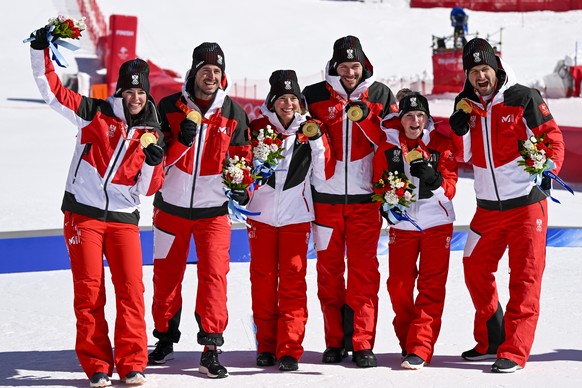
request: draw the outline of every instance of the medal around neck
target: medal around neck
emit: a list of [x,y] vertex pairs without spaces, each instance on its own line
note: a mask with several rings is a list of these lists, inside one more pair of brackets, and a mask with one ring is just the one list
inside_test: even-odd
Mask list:
[[193,110],[189,112],[186,117],[190,120],[195,122],[198,125],[200,125],[202,120],[202,116],[201,116],[200,112],[196,111],[197,110]]
[[157,143],[157,139],[155,135],[153,133],[147,132],[140,137],[140,142],[143,148],[147,148],[150,144],[154,144]]
[[409,151],[406,157],[406,160],[409,164],[414,161],[422,158],[423,157],[422,153],[417,150],[418,149],[414,149],[410,151]]
[[314,136],[318,133],[318,125],[314,122],[307,122],[303,127],[303,133],[310,138]]
[[347,114],[348,118],[352,121],[356,121],[356,122],[362,119],[363,115],[363,111],[362,110],[359,106],[355,105],[348,109]]

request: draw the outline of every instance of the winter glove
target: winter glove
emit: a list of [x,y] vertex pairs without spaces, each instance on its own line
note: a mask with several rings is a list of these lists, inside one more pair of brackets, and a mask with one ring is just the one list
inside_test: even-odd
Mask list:
[[298,132],[304,134],[311,140],[316,140],[322,136],[321,128],[318,122],[314,120],[308,118],[307,120],[301,123]]
[[468,124],[471,114],[467,113],[460,109],[452,114],[449,119],[449,123],[453,132],[459,136],[465,135],[469,130],[469,124]]
[[236,189],[231,191],[231,198],[239,204],[243,206],[247,204],[249,202],[250,198],[248,191],[245,189]]
[[[360,122],[364,120],[369,116],[370,110],[368,106],[364,101],[359,100],[350,101],[346,106],[345,110],[348,114],[348,116],[351,120],[356,122]],[[359,114],[353,113],[357,111],[350,112],[351,108],[357,109],[358,107],[362,113],[361,117],[359,117]]]
[[442,175],[435,169],[431,163],[421,158],[411,162],[410,169],[410,174],[415,177],[419,178],[422,187],[426,188],[424,189],[435,190],[442,185]]
[[156,144],[152,143],[143,149],[145,156],[145,163],[151,166],[156,166],[162,162],[164,152],[163,148]]
[[404,218],[401,209],[398,207],[394,207],[390,208],[389,209],[387,204],[383,204],[380,209],[381,214],[386,220],[390,225],[395,225],[400,222]]
[[183,119],[180,124],[180,130],[178,134],[178,141],[184,145],[190,147],[193,143],[196,136],[198,132],[198,125],[193,121],[189,119]]
[[47,36],[49,29],[48,27],[43,27],[31,33],[30,37],[34,37],[35,39],[30,42],[30,47],[36,50],[43,50],[48,47],[49,47],[49,42]]

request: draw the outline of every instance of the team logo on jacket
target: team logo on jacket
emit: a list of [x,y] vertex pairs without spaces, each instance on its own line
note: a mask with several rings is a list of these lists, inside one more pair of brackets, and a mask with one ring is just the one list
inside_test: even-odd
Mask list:
[[113,137],[115,133],[116,129],[116,126],[112,124],[112,125],[109,126],[108,135],[109,137]]
[[476,126],[476,121],[477,117],[475,115],[471,115],[469,122],[469,126],[472,128],[475,128]]
[[335,119],[336,117],[336,111],[335,107],[331,106],[333,107],[328,107],[328,119]]
[[290,90],[292,89],[291,82],[290,80],[288,80],[284,81],[285,84],[284,89],[286,90]]
[[482,61],[481,57],[481,53],[479,52],[474,52],[473,55],[473,61],[476,63],[480,63]]
[[132,78],[131,84],[134,85],[139,85],[139,76],[138,74],[134,74],[133,73]]
[[399,163],[401,160],[401,152],[403,152],[399,149],[395,149],[393,153],[392,161],[396,163]]
[[544,103],[543,103],[538,106],[538,107],[543,116],[546,117],[551,114],[546,104]]
[[355,58],[354,53],[354,49],[349,48],[349,49],[346,50],[347,55],[347,59],[353,59]]

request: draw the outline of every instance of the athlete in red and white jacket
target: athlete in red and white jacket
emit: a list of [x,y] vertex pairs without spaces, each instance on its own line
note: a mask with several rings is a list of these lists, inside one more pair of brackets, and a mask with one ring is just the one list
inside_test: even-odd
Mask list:
[[[334,45],[333,55],[326,68],[326,80],[305,88],[304,93],[310,114],[324,123],[324,132],[329,138],[336,162],[332,177],[326,181],[315,175],[312,180],[314,205],[316,218],[313,228],[314,241],[317,252],[318,293],[324,317],[326,350],[322,359],[324,363],[337,363],[347,356],[346,350],[354,350],[353,359],[359,367],[373,367],[378,364],[372,350],[375,339],[379,284],[380,278],[376,254],[381,226],[378,203],[372,203],[372,160],[375,149],[381,140],[380,117],[384,117],[389,111],[397,112],[394,96],[388,87],[375,81],[372,66],[363,51],[359,39],[350,35],[337,40]],[[345,277],[346,255],[348,272],[347,288]],[[353,121],[348,118],[348,112],[358,112],[351,116]]]
[[[545,249],[548,219],[546,193],[537,186],[523,167],[517,164],[521,159],[519,144],[532,136],[545,136],[545,141],[550,143],[556,168],[553,172],[558,173],[564,158],[564,144],[562,134],[548,108],[537,90],[515,83],[515,76],[505,62],[501,61],[487,41],[475,37],[463,49],[463,66],[467,76],[464,89],[457,97],[455,103],[456,109],[449,121],[454,132],[463,138],[464,161],[470,162],[474,169],[477,209],[471,224],[464,252],[465,280],[476,310],[474,329],[476,347],[463,353],[462,357],[468,360],[497,359],[492,368],[493,372],[513,372],[524,367],[529,356],[539,315],[539,303],[542,276],[546,258]],[[499,301],[494,273],[507,246],[509,247],[510,295],[505,314]],[[551,184],[547,178],[540,183],[544,190],[550,190]],[[462,100],[468,105],[467,112],[456,105]]]
[[398,221],[386,214],[387,221],[392,224],[389,231],[388,274],[387,286],[395,316],[393,324],[404,358],[401,366],[408,369],[419,369],[431,361],[434,351],[434,347],[440,331],[444,306],[450,254],[450,247],[455,217],[452,200],[455,194],[458,175],[458,165],[453,155],[451,139],[434,128],[434,123],[430,115],[428,101],[420,93],[411,93],[400,99],[400,115],[390,114],[382,123],[387,136],[387,142],[381,144],[374,157],[374,182],[379,181],[388,172],[405,174],[414,186],[413,201],[405,211],[423,231],[418,230],[412,223],[405,220]]
[[[149,93],[148,64],[140,59],[127,61],[121,66],[115,94],[105,100],[85,97],[63,86],[54,69],[48,48],[47,28],[37,30],[31,43],[31,61],[34,78],[43,98],[49,106],[69,120],[78,128],[74,154],[67,179],[62,209],[64,213],[64,235],[70,259],[74,286],[74,307],[77,323],[76,352],[82,367],[92,384],[110,385],[109,379],[115,367],[120,377],[128,384],[140,384],[145,382],[144,372],[147,362],[147,339],[142,274],[142,257],[138,225],[139,217],[140,195],[150,195],[159,189],[163,181],[162,159],[163,155],[163,143],[157,111]],[[117,309],[114,344],[114,352],[108,334],[108,326],[105,315],[104,255],[107,260],[112,276]],[[140,138],[147,133],[154,141],[145,148],[141,145]]]
[[[272,130],[282,142],[282,156],[273,173],[254,193],[246,209],[261,214],[248,217],[248,232],[251,256],[250,271],[253,318],[256,326],[257,366],[269,366],[279,359],[279,369],[285,371],[297,370],[299,361],[303,353],[302,343],[307,319],[307,290],[306,279],[308,242],[310,235],[310,222],[314,220],[313,204],[311,194],[310,179],[314,174],[323,179],[330,176],[334,168],[312,169],[334,163],[326,136],[320,131],[310,138],[302,132],[307,118],[302,113],[302,96],[295,72],[291,70],[276,70],[269,78],[271,88],[265,102],[261,107],[262,115],[250,123],[252,141],[258,141],[260,131]],[[309,126],[316,122],[310,121]]]
[[[227,198],[223,190],[222,171],[226,159],[237,155],[250,163],[251,155],[248,132],[248,119],[243,109],[227,96],[228,83],[225,68],[224,54],[218,44],[206,42],[194,48],[192,66],[186,77],[182,91],[163,98],[159,104],[162,121],[162,129],[167,139],[166,181],[154,199],[154,291],[152,311],[155,327],[154,336],[159,339],[156,348],[148,357],[151,364],[161,364],[173,357],[173,346],[180,338],[179,325],[182,307],[181,287],[192,237],[195,243],[198,260],[197,271],[198,278],[195,316],[199,326],[198,341],[204,348],[200,363],[200,371],[212,378],[222,378],[228,375],[227,370],[219,363],[217,348],[224,343],[223,333],[228,321],[227,302],[227,274],[229,270],[231,225],[227,212]],[[248,200],[248,192],[242,191],[235,199],[244,205]],[[189,119],[197,111],[200,119]]]

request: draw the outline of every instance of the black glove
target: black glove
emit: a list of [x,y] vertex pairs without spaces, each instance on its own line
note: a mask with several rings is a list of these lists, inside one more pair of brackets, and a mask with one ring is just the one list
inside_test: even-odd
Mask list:
[[236,189],[231,191],[231,198],[238,203],[243,206],[247,204],[248,203],[250,199],[248,191],[245,189]]
[[356,122],[360,122],[366,119],[370,113],[370,110],[368,106],[364,101],[358,100],[353,100],[355,101],[351,101],[345,106],[345,111],[348,112],[350,108],[354,106],[358,106],[362,111],[363,115],[362,116],[359,120],[355,120]]
[[49,47],[49,42],[47,38],[47,36],[49,29],[48,27],[43,27],[31,33],[30,37],[34,37],[35,39],[30,42],[30,47],[36,50],[43,50],[48,47]]
[[188,147],[192,145],[196,136],[198,132],[198,125],[193,121],[189,119],[184,119],[180,124],[180,130],[178,134],[178,141]]
[[410,169],[410,174],[415,177],[419,178],[421,184],[421,188],[432,190],[435,190],[442,185],[442,176],[439,171],[436,170],[431,163],[421,158],[411,162]]
[[449,119],[449,123],[453,132],[459,136],[463,136],[468,132],[470,128],[468,123],[471,115],[467,113],[460,109],[452,114]]
[[156,166],[161,163],[163,158],[164,152],[163,148],[156,144],[152,143],[143,149],[145,156],[145,163],[151,166]]

